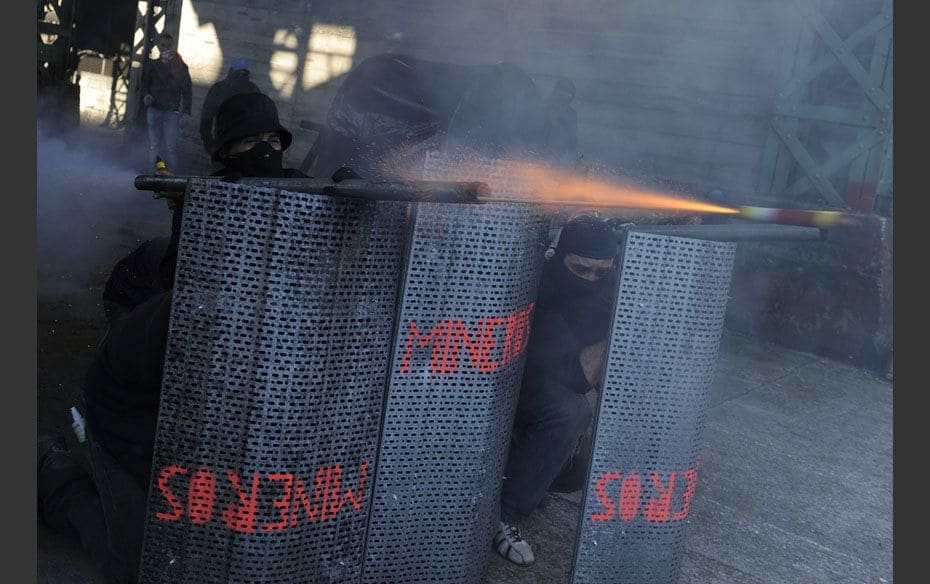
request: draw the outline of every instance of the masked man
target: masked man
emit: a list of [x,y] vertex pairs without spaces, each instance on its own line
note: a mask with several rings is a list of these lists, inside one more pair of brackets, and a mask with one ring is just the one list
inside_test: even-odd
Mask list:
[[530,565],[535,560],[532,548],[520,534],[518,524],[527,519],[542,501],[553,482],[568,465],[576,446],[592,420],[592,408],[585,394],[597,387],[603,374],[605,347],[610,328],[611,302],[618,251],[617,239],[612,229],[600,219],[584,215],[567,223],[561,232],[555,254],[548,260],[541,278],[536,307],[501,496],[501,518],[493,546],[503,557],[518,565]]

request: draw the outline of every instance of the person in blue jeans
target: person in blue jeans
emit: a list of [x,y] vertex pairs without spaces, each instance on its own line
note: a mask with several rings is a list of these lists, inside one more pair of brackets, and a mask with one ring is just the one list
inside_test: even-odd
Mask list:
[[141,83],[143,102],[147,108],[147,123],[149,139],[149,155],[148,168],[154,167],[156,156],[161,156],[173,173],[180,173],[177,149],[179,135],[181,114],[191,116],[192,83],[188,67],[176,50],[174,37],[165,31],[158,36],[159,58],[149,59],[146,64]]
[[572,466],[572,456],[594,417],[586,393],[596,389],[603,375],[607,338],[610,330],[613,291],[616,284],[616,267],[619,248],[617,236],[607,223],[596,217],[582,216],[568,222],[561,230],[555,253],[546,263],[541,277],[518,403],[500,498],[501,518],[493,542],[495,550],[506,559],[518,565],[530,565],[536,560],[532,548],[520,533],[519,524],[529,518],[558,478]]

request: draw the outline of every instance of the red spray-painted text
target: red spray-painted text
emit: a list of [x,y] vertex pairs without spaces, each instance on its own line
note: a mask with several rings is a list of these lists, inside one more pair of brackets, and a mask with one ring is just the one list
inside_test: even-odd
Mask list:
[[686,519],[689,513],[697,482],[698,459],[693,468],[678,472],[672,471],[665,480],[655,472],[648,473],[649,484],[636,471],[627,473],[613,472],[604,473],[595,483],[595,493],[603,510],[592,513],[591,520],[595,522],[605,522],[613,520],[629,521],[641,515],[648,521],[661,523]]
[[[467,350],[472,366],[482,373],[493,372],[513,361],[524,351],[528,343],[530,328],[530,315],[534,307],[533,302],[524,309],[508,315],[482,318],[478,320],[477,327],[472,337],[463,319],[442,319],[425,336],[415,321],[410,321],[405,350],[401,364],[400,373],[408,373],[414,347],[427,348],[432,343],[429,368],[430,373],[451,374],[457,371],[461,347]],[[501,346],[499,357],[496,349]]]
[[[186,515],[192,524],[206,524],[216,518],[232,530],[245,533],[277,531],[295,527],[301,521],[315,523],[333,520],[342,512],[360,512],[363,508],[364,491],[368,462],[361,462],[356,489],[342,489],[343,467],[338,464],[317,469],[311,495],[301,477],[289,472],[269,473],[254,472],[247,485],[234,470],[227,470],[222,481],[210,468],[201,468],[192,472],[183,466],[171,465],[162,469],[157,478],[157,485],[162,497],[162,503],[154,516],[161,521],[179,521]],[[259,510],[267,508],[269,502],[273,510],[274,520],[258,521]],[[231,499],[221,511],[217,508],[218,492],[225,499]],[[184,478],[188,479],[185,493],[182,486]]]

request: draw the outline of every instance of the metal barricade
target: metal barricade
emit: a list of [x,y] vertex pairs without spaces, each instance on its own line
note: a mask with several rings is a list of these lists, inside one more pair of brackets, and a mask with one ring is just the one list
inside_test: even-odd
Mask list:
[[524,356],[546,241],[547,219],[531,206],[510,204],[458,205],[418,204],[399,311],[399,329],[381,443],[363,582],[374,584],[428,582],[479,583],[485,571],[498,518],[500,486],[522,374]]
[[735,244],[631,231],[623,238],[621,267],[605,373],[595,426],[589,476],[583,500],[571,581],[576,584],[616,583],[633,584],[676,583],[679,577],[687,519],[697,483],[708,388],[715,372],[728,295]]
[[196,180],[188,189],[167,350],[140,579],[142,583],[283,582],[359,582],[389,357],[385,349],[393,339],[398,273],[401,268],[406,206],[398,203],[369,202]]
[[140,582],[478,582],[483,574],[496,521],[501,473],[507,450],[547,228],[546,217],[531,206],[508,204],[464,205],[388,203],[339,198],[194,179],[188,188],[164,375]]

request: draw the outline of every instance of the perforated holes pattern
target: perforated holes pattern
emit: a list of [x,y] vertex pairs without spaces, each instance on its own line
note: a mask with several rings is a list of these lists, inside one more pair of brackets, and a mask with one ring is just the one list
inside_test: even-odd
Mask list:
[[[492,371],[480,371],[482,362],[487,369],[504,360],[509,328],[534,300],[545,247],[547,220],[534,206],[506,204],[460,205],[419,204],[405,279],[398,336],[386,412],[363,580],[370,584],[427,582],[479,583],[487,564],[497,515],[501,478],[523,366],[523,353]],[[474,360],[463,342],[449,342],[459,322],[475,345],[486,325],[492,344],[485,358]],[[411,323],[415,323],[424,338],[436,330],[438,336],[421,347],[417,336],[410,345]],[[435,354],[436,342],[444,343]]]
[[[394,203],[373,203],[198,180],[188,191],[172,311],[140,581],[146,583],[358,582],[371,493],[373,468],[387,376],[403,242],[405,206]],[[159,519],[177,513],[159,486],[162,471],[172,466],[187,470],[170,475],[164,483],[179,501],[181,518]],[[306,490],[310,511],[297,496],[299,483]],[[248,511],[255,484],[257,494],[253,517]],[[236,473],[241,493],[236,493],[230,473]]]
[[[584,499],[572,581],[577,584],[617,583],[632,584],[677,583],[683,553],[688,472],[698,464],[708,389],[715,370],[727,301],[735,244],[631,232],[626,238],[604,384],[595,431],[592,463]],[[669,492],[670,476],[674,471],[677,481],[666,507],[659,496]],[[658,489],[650,474],[656,473]]]

